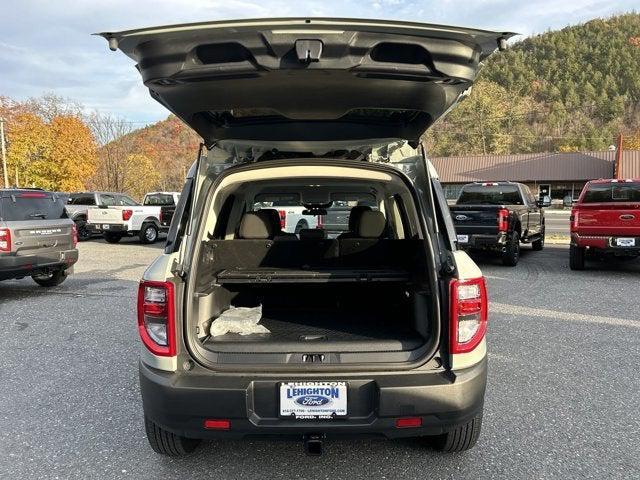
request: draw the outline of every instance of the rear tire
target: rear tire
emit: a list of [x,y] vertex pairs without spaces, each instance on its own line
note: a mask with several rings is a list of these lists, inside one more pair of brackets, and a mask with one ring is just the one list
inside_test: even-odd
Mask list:
[[64,270],[60,269],[52,272],[50,274],[33,276],[32,277],[35,283],[42,287],[51,287],[58,286],[66,280],[66,276]]
[[138,236],[141,243],[144,244],[151,244],[156,242],[158,238],[158,228],[153,224],[143,224]]
[[163,429],[150,420],[145,415],[145,428],[148,441],[152,449],[159,454],[175,457],[179,457],[187,455],[193,452],[202,440],[196,439],[192,439],[176,435]]
[[514,231],[507,242],[506,249],[502,254],[502,263],[506,266],[510,266],[514,267],[518,264],[520,255],[520,235],[518,231]]
[[91,233],[87,228],[87,224],[86,220],[81,219],[77,221],[76,222],[76,226],[78,238],[78,241],[85,241],[90,239],[91,237]]
[[532,249],[535,251],[539,251],[543,250],[545,242],[545,233],[544,228],[541,232],[541,236],[539,240],[532,242]]
[[585,266],[585,248],[572,245],[570,245],[570,270],[584,270]]
[[461,452],[471,449],[476,443],[480,435],[482,423],[482,412],[467,423],[458,427],[451,431],[441,435],[431,438],[433,448],[439,451],[449,453]]
[[114,244],[119,242],[122,238],[122,234],[118,233],[106,233],[106,232],[103,234],[105,239],[108,243]]

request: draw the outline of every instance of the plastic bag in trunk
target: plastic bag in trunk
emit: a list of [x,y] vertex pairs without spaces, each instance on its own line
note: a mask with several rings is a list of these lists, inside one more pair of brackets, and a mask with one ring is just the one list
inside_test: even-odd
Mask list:
[[264,326],[259,324],[262,317],[262,305],[250,308],[246,307],[236,307],[232,306],[221,314],[217,319],[212,322],[210,332],[212,337],[220,336],[229,333],[234,333],[242,335],[259,334],[268,334],[271,332]]

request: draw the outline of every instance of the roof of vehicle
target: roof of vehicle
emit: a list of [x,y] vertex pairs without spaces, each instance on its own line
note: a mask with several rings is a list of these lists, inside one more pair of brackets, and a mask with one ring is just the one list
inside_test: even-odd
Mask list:
[[497,185],[523,185],[523,184],[519,182],[507,181],[495,181],[485,182],[475,181],[477,182],[472,182],[467,184],[463,186],[463,188],[469,185],[482,185],[486,186]]
[[1,193],[8,194],[10,195],[18,193],[29,192],[55,193],[59,193],[57,192],[47,191],[40,188],[10,188],[6,189],[1,187],[0,192]]
[[592,184],[597,184],[616,183],[623,183],[640,182],[640,179],[595,179],[597,180],[592,180],[587,183]]
[[127,194],[119,192],[98,191],[84,191],[82,192],[72,192],[67,194],[70,196],[74,195],[99,194],[120,195],[127,195]]
[[157,192],[149,192],[145,194],[145,196],[150,195],[160,194],[171,195],[178,195],[181,193],[179,192],[160,191],[155,191]]

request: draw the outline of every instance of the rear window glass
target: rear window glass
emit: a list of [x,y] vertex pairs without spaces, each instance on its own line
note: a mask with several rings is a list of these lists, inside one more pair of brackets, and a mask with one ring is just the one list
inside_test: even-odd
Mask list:
[[352,208],[358,206],[369,207],[373,210],[377,210],[376,197],[372,194],[364,192],[337,192],[317,194],[317,202],[311,204],[308,199],[315,196],[306,192],[298,193],[282,192],[284,193],[265,193],[257,194],[254,198],[253,210],[268,209],[278,210],[282,230],[285,232],[298,234],[301,229],[322,229],[326,231],[327,238],[334,238],[338,235],[349,230],[349,218]]
[[23,192],[0,198],[0,219],[7,221],[27,221],[43,219],[52,220],[64,218],[68,218],[62,198],[55,194],[42,192]]
[[499,205],[503,204],[516,205],[523,205],[521,193],[516,185],[470,185],[464,187],[457,201],[457,205],[472,204],[492,204]]
[[623,183],[614,183],[592,184],[588,187],[583,199],[583,203],[597,203],[620,202],[640,202],[640,183],[636,182],[625,182]]
[[72,205],[83,205],[90,206],[95,205],[95,196],[91,194],[73,194],[67,199],[67,204]]
[[144,205],[149,206],[171,206],[175,205],[173,195],[167,194],[149,194],[144,199]]

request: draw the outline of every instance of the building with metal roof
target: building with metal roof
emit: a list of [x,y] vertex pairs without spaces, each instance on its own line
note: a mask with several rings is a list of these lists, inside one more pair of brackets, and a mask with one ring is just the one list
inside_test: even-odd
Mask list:
[[[613,178],[616,173],[616,150],[593,152],[539,153],[503,155],[478,155],[443,157],[437,157],[431,159],[440,177],[448,199],[457,198],[461,188],[464,184],[472,182],[505,181],[515,181],[527,184],[533,191],[543,196],[548,196],[557,203],[569,203],[578,197],[585,183],[589,180],[603,178]],[[620,159],[619,178],[640,178],[640,151],[623,151]]]

